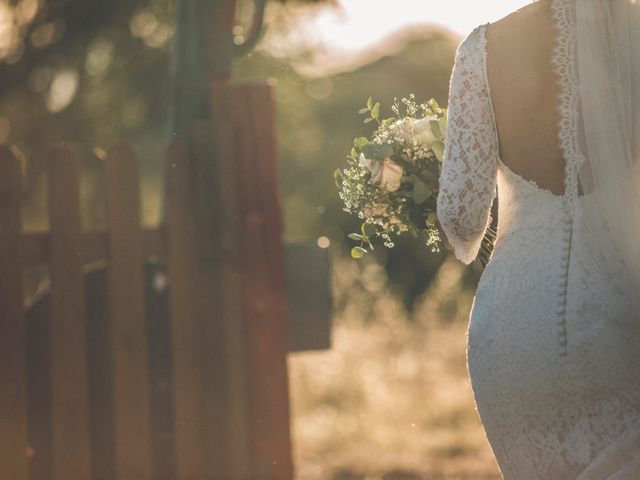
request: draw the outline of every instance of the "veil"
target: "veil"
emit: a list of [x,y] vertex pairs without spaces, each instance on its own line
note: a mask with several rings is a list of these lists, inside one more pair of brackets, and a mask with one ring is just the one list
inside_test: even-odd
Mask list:
[[575,0],[576,28],[576,70],[578,81],[578,142],[584,158],[578,168],[577,176],[583,196],[578,217],[584,226],[606,241],[598,243],[608,266],[622,276],[626,292],[633,303],[633,312],[636,317],[640,311],[640,0]]

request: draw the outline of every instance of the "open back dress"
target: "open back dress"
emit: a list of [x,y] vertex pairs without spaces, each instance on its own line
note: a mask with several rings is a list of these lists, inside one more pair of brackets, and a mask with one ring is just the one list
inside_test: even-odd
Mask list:
[[511,171],[500,159],[496,123],[487,76],[486,25],[478,27],[461,43],[456,54],[449,95],[449,124],[438,201],[438,217],[458,259],[468,264],[477,256],[496,192],[498,199],[498,228],[495,249],[479,281],[468,328],[467,365],[479,415],[504,478],[510,480],[623,480],[640,479],[640,319],[632,314],[622,270],[605,262],[601,252],[610,246],[586,240],[591,231],[576,226],[575,213],[590,197],[579,193],[577,171],[581,158],[576,126],[578,102],[577,79],[573,65],[575,50],[575,26],[572,0],[552,0],[551,11],[557,29],[552,64],[560,86],[558,140],[565,162],[565,194],[557,195]]

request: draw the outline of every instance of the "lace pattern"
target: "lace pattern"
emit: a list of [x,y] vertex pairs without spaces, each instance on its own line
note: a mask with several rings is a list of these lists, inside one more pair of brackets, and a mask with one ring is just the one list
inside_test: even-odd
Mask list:
[[560,87],[558,137],[566,163],[564,196],[556,195],[513,172],[499,160],[497,134],[486,74],[486,26],[477,27],[459,47],[450,86],[449,113],[450,128],[442,175],[438,211],[442,225],[460,259],[467,263],[474,259],[485,228],[496,185],[500,201],[497,245],[478,285],[468,329],[467,364],[478,412],[505,480],[546,480],[553,479],[608,480],[640,477],[640,354],[640,324],[620,322],[633,308],[613,268],[603,268],[607,258],[601,254],[608,247],[573,220],[582,210],[578,201],[577,171],[583,160],[578,144],[579,103],[575,68],[574,0],[552,0],[552,10],[558,33],[552,59]]
[[483,27],[477,27],[458,47],[450,83],[448,114],[449,123],[438,200],[438,217],[444,231],[453,247],[456,257],[467,265],[477,256],[489,219],[489,213],[496,188],[497,159],[498,155],[497,134],[492,116],[492,106],[484,75],[486,47]]
[[578,77],[576,69],[576,38],[574,5],[568,0],[554,0],[551,4],[551,13],[556,29],[556,38],[551,60],[560,88],[558,108],[560,118],[558,128],[559,143],[565,159],[565,195],[571,208],[574,213],[578,206],[578,170],[584,159],[578,144],[579,101],[578,82]]

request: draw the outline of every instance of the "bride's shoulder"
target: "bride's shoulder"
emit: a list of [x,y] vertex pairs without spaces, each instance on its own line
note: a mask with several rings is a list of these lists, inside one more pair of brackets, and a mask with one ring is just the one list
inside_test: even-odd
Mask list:
[[487,25],[486,32],[486,40],[487,48],[491,53],[495,63],[501,68],[505,66],[520,65],[524,62],[534,62],[546,57],[553,44],[556,33],[556,27],[551,7],[551,0],[538,0],[498,20]]
[[514,40],[527,38],[530,35],[538,35],[549,26],[551,19],[551,0],[537,0],[517,10],[510,13],[496,21],[487,24],[487,35],[505,38],[510,38]]
[[550,34],[551,20],[551,0],[537,0],[515,11],[496,21],[479,25],[460,42],[458,51],[462,53],[469,53],[477,50],[482,51],[486,43],[495,38],[500,39],[506,45],[516,46],[520,44],[529,44],[531,39],[545,37]]
[[466,36],[459,44],[457,50],[457,55],[465,54],[469,54],[475,51],[481,51],[484,47],[485,34],[485,30],[488,24],[482,24],[473,29],[473,31]]

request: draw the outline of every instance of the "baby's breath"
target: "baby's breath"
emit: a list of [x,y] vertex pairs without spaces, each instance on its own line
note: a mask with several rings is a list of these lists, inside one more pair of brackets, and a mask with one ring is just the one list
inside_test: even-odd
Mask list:
[[[412,93],[408,98],[394,99],[390,109],[394,116],[380,120],[380,104],[368,99],[366,107],[359,112],[366,116],[365,123],[374,122],[377,126],[369,139],[354,139],[354,147],[347,159],[347,167],[335,172],[339,195],[344,204],[343,210],[363,220],[361,234],[351,234],[350,238],[357,239],[361,245],[354,249],[353,256],[361,257],[366,247],[373,249],[372,236],[379,236],[387,248],[395,247],[395,238],[404,233],[424,237],[426,245],[433,251],[439,251],[441,241],[435,224],[440,162],[433,148],[434,142],[444,144],[444,134],[437,138],[429,136],[433,128],[423,122],[419,132],[413,123],[427,117],[444,122],[446,118],[446,110],[440,108],[435,100],[422,103],[417,103]],[[391,192],[372,177],[374,170],[378,173],[386,157],[403,168],[400,186]],[[424,141],[425,129],[430,140]],[[364,165],[360,160],[362,155],[366,160]]]

